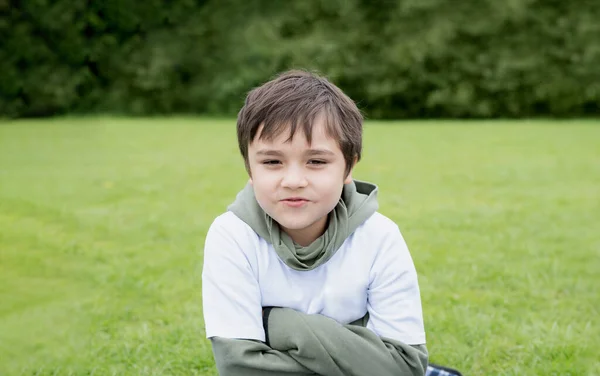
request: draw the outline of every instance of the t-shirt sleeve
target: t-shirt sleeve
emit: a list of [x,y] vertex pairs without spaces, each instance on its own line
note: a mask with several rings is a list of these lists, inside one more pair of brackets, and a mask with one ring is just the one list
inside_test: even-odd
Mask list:
[[207,338],[218,337],[234,339],[250,339],[264,341],[265,335],[262,323],[262,310],[260,289],[249,260],[242,247],[250,240],[245,229],[241,229],[238,223],[227,221],[228,218],[221,216],[212,224],[207,234],[204,251],[204,262],[202,276],[203,311]]
[[394,225],[384,238],[371,270],[370,275],[370,280],[367,297],[367,308],[370,317],[367,327],[380,336],[397,340],[410,345],[426,344],[420,293],[416,270],[411,256],[404,240],[398,228]]

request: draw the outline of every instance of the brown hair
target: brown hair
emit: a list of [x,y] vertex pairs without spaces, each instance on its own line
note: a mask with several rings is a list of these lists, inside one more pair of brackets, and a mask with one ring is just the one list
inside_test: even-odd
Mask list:
[[324,116],[328,135],[337,140],[345,160],[346,166],[346,175],[351,171],[355,158],[360,161],[362,146],[362,127],[363,117],[354,102],[337,87],[325,78],[305,71],[294,70],[283,73],[272,80],[250,91],[246,98],[245,103],[239,112],[237,120],[237,133],[239,148],[249,173],[248,150],[250,143],[254,140],[261,125],[260,139],[270,140],[289,129],[289,142],[293,138],[298,128],[302,130],[309,143],[311,142],[312,127],[315,120],[319,116]]

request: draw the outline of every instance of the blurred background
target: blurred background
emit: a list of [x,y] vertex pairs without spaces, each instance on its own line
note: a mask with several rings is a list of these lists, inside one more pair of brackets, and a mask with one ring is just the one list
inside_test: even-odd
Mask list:
[[462,1],[440,0],[312,0],[300,1],[234,0],[178,0],[170,1],[0,0],[0,115],[7,117],[39,117],[66,114],[108,113],[134,115],[176,114],[236,114],[247,91],[289,67],[316,70],[327,76],[358,102],[370,119],[401,118],[581,117],[599,114],[600,94],[600,2],[593,0],[565,1],[552,0]]

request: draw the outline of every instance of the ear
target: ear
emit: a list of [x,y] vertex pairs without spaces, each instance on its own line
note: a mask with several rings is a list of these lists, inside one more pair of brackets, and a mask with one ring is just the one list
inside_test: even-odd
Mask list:
[[358,161],[358,157],[356,156],[355,156],[352,163],[352,167],[348,173],[348,174],[344,181],[344,184],[350,184],[352,181],[353,180],[352,175],[353,170],[356,165]]
[[253,181],[252,178],[249,178],[248,183],[251,185],[253,185]]

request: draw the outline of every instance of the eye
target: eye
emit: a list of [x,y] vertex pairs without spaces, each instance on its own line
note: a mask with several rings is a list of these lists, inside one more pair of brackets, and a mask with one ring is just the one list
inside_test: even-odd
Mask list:
[[266,160],[262,162],[263,165],[274,166],[272,165],[277,165],[281,163],[279,160]]
[[309,160],[309,164],[316,165],[323,165],[327,164],[327,161],[323,160],[319,160],[313,159],[311,160]]

